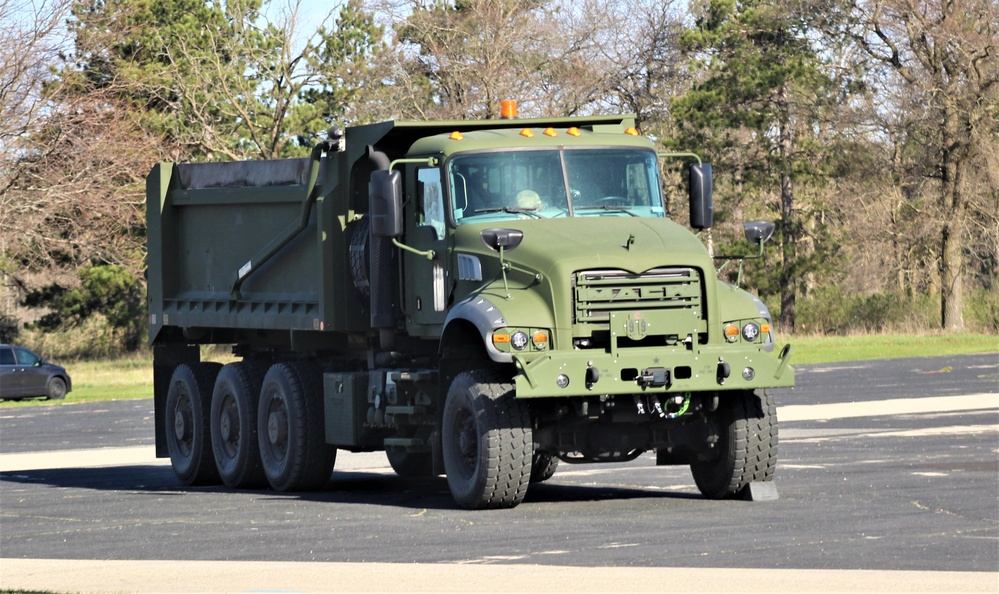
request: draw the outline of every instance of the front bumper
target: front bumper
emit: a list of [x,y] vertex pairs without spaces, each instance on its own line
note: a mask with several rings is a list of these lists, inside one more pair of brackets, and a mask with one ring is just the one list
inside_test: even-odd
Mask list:
[[684,347],[620,349],[615,353],[597,350],[551,351],[527,363],[522,356],[513,356],[518,372],[515,377],[518,398],[573,397],[600,395],[674,393],[794,387],[795,369],[788,363],[792,352],[789,344],[777,354],[763,351],[759,347],[719,346],[702,346],[693,351]]

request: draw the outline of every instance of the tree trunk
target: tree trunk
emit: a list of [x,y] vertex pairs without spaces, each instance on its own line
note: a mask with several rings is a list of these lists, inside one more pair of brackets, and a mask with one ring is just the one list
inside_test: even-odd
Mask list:
[[954,106],[946,104],[944,113],[941,198],[944,221],[941,233],[941,263],[940,267],[941,289],[941,327],[948,331],[964,331],[963,308],[963,266],[965,203],[961,191],[962,174],[965,166],[964,151],[960,151],[965,141],[961,139],[961,125]]
[[783,254],[780,278],[781,292],[781,306],[780,319],[783,332],[793,333],[795,328],[797,279],[796,274],[797,248],[797,231],[793,211],[793,202],[792,181],[789,172],[781,175],[781,200],[783,243]]
[[797,238],[798,230],[794,210],[794,198],[791,174],[792,168],[791,158],[792,148],[791,126],[789,112],[788,89],[784,85],[778,93],[779,124],[779,165],[781,173],[781,222],[783,238],[783,253],[780,277],[781,293],[781,304],[780,321],[783,332],[793,333],[795,328],[797,280]]
[[960,187],[960,177],[963,164],[950,161],[945,150],[942,187],[943,213],[945,218],[941,232],[941,261],[940,268],[941,290],[941,327],[948,331],[964,331],[963,308],[963,265],[965,209]]

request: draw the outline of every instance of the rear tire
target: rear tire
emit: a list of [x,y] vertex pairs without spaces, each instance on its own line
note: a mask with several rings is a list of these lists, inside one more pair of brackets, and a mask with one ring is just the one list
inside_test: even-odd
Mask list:
[[325,428],[320,386],[321,374],[316,366],[298,362],[283,362],[272,365],[263,379],[257,417],[257,433],[261,460],[268,483],[277,491],[304,491],[320,489],[329,481],[335,461],[336,448],[325,443]]
[[167,447],[175,475],[184,485],[210,485],[219,483],[219,476],[212,451],[209,425],[212,391],[215,380],[222,366],[217,363],[180,364],[173,372],[167,394],[164,419]]
[[495,370],[487,369],[460,373],[451,384],[443,412],[442,439],[444,465],[450,490],[457,504],[467,509],[508,508],[516,506],[524,499],[530,482],[533,453],[533,444],[531,420],[528,408],[515,398],[515,389],[507,376]]
[[226,364],[217,377],[212,396],[210,423],[211,439],[215,462],[223,483],[232,488],[250,488],[266,486],[267,482],[260,459],[259,446],[257,436],[257,412],[264,369],[260,366],[249,362]]
[[753,482],[772,481],[777,462],[778,434],[776,406],[771,395],[766,393],[761,397],[750,391],[742,391],[721,399],[721,406],[713,415],[712,422],[716,425],[719,439],[714,449],[716,454],[712,459],[691,464],[691,470],[698,489],[706,498],[719,499],[737,497]]

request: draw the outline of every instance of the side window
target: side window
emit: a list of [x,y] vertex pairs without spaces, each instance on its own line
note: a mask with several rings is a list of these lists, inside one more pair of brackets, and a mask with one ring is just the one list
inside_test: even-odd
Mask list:
[[437,239],[443,239],[445,230],[443,196],[440,170],[436,168],[420,168],[417,173],[417,188],[419,209],[418,214],[418,225],[423,226],[434,227]]
[[34,353],[25,349],[15,349],[15,353],[18,361],[18,364],[28,366],[33,365],[40,360]]
[[14,354],[12,349],[8,348],[0,348],[0,365],[14,365],[15,363]]

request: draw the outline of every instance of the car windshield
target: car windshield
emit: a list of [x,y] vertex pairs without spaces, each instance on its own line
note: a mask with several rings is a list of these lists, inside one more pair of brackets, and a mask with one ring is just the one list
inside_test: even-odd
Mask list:
[[457,224],[516,218],[547,218],[573,216],[604,216],[665,217],[665,212],[660,187],[657,157],[652,151],[629,149],[577,149],[573,150],[546,150],[486,152],[455,156],[449,161],[448,172],[451,190],[453,218]]

